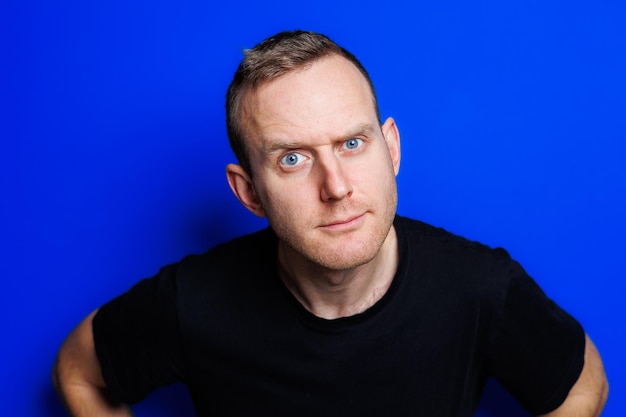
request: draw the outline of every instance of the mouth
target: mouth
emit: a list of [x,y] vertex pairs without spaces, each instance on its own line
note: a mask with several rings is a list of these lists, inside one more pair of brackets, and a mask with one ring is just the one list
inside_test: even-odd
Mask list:
[[321,225],[320,228],[330,231],[343,231],[353,229],[359,227],[363,222],[365,218],[365,213],[349,217],[342,219],[334,220],[328,223]]

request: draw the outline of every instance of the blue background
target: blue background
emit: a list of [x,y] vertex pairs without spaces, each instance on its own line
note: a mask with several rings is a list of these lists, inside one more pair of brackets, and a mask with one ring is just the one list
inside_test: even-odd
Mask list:
[[[241,50],[280,30],[302,28],[326,33],[356,54],[368,68],[377,87],[382,116],[395,116],[403,140],[399,211],[493,246],[504,246],[532,274],[548,294],[581,321],[601,351],[611,385],[611,394],[604,416],[621,416],[626,411],[624,341],[624,235],[626,231],[626,146],[626,7],[622,1],[439,1],[435,2],[353,1],[278,2],[271,1],[6,1],[0,6],[1,72],[0,151],[2,266],[0,369],[1,414],[15,416],[64,416],[51,387],[50,372],[59,344],[81,318],[143,277],[153,275],[160,266],[266,224],[245,211],[231,194],[224,177],[224,165],[233,160],[225,135],[223,102],[226,87],[242,55]],[[192,415],[184,389],[177,386],[156,393],[135,409],[138,416]],[[498,387],[491,384],[478,416],[524,415]]]

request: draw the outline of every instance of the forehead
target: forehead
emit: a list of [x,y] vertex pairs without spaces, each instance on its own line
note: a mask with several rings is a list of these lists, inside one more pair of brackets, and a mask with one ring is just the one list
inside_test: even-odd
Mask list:
[[243,98],[241,119],[252,147],[256,147],[254,141],[276,138],[283,140],[303,140],[309,137],[331,136],[341,134],[341,130],[353,130],[355,126],[361,126],[365,124],[378,124],[374,95],[367,80],[354,64],[339,55],[331,55],[302,68],[260,85],[254,90],[248,91]]

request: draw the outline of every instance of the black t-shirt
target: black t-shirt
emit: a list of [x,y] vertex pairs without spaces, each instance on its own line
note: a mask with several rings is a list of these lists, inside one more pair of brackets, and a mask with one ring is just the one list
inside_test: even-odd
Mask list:
[[532,413],[544,413],[560,406],[583,368],[584,332],[578,323],[551,301],[503,249],[491,249],[417,221],[397,217],[395,223],[401,256],[396,275],[386,294],[368,310],[353,316],[331,320],[316,317],[301,306],[277,276],[277,238],[270,228],[223,244],[200,256],[192,256],[162,269],[156,277],[144,280],[100,309],[93,322],[95,345],[105,381],[113,397],[127,403],[137,402],[155,388],[178,380],[187,384],[199,416],[472,416],[487,378],[493,376]]

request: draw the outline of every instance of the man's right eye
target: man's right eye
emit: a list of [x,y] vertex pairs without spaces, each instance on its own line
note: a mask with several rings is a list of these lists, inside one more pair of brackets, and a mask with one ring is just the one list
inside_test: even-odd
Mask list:
[[305,160],[304,156],[300,154],[295,152],[293,152],[286,154],[280,161],[281,165],[283,165],[291,167],[295,166],[301,163]]

